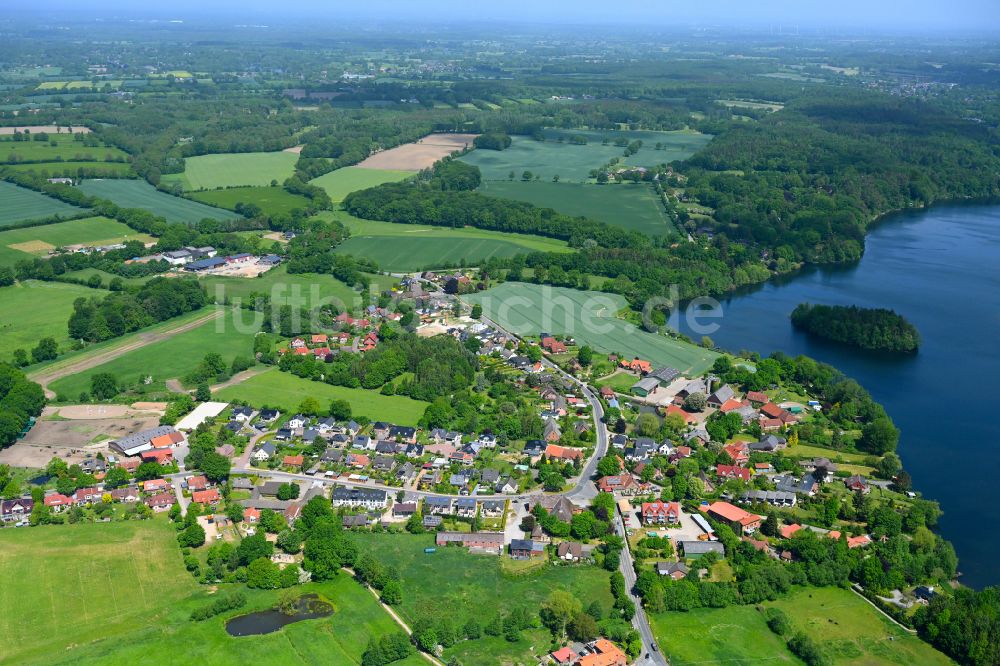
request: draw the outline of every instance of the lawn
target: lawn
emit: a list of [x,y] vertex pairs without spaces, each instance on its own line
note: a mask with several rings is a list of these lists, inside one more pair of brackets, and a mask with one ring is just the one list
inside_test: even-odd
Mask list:
[[[459,547],[438,548],[434,554],[425,554],[423,549],[434,544],[433,535],[385,534],[362,533],[357,536],[363,552],[371,552],[384,563],[394,565],[402,574],[403,602],[398,611],[410,625],[422,617],[451,617],[459,628],[472,617],[485,624],[498,612],[519,604],[535,612],[553,589],[567,589],[586,606],[596,599],[608,610],[612,604],[608,571],[589,566],[567,567],[549,566],[537,573],[518,577],[501,574],[499,557],[474,555]],[[528,661],[530,647],[534,646],[536,655],[547,651],[551,638],[547,631],[527,631],[519,643],[508,643],[501,638],[486,637],[475,641],[461,642],[446,652],[444,661],[456,655],[465,666],[494,665],[513,659]]]
[[89,392],[92,374],[107,372],[114,374],[120,382],[134,383],[146,377],[152,377],[152,382],[146,387],[150,391],[163,390],[166,379],[180,378],[196,367],[207,353],[220,353],[227,365],[237,356],[253,357],[252,341],[256,327],[250,327],[246,330],[238,330],[232,323],[231,315],[229,311],[220,318],[169,338],[136,349],[103,364],[60,379],[52,383],[50,389],[74,402],[82,392]]
[[273,406],[285,412],[294,412],[305,397],[314,397],[326,408],[335,398],[350,401],[354,416],[366,416],[373,420],[382,420],[401,425],[415,426],[424,413],[428,403],[401,396],[385,396],[375,391],[342,387],[300,378],[274,368],[255,376],[239,384],[225,388],[216,395],[221,400],[243,400],[255,406]]
[[49,663],[69,646],[86,644],[96,640],[117,644],[121,634],[160,623],[172,605],[190,595],[197,585],[185,571],[173,531],[164,518],[143,522],[92,523],[0,530],[0,626],[4,639],[0,645],[0,661],[11,663]]
[[22,348],[29,352],[42,337],[50,336],[55,338],[61,348],[65,348],[69,343],[67,323],[72,312],[72,303],[79,297],[104,296],[108,293],[73,284],[29,280],[7,287],[0,288],[0,312],[4,313],[0,320],[0,361],[7,361],[15,349]]
[[118,148],[101,145],[94,147],[85,146],[80,134],[49,134],[48,141],[14,141],[8,138],[0,141],[0,161],[8,163],[63,161],[69,162],[110,161],[127,160],[128,154]]
[[13,266],[16,262],[35,256],[44,256],[48,250],[74,244],[104,245],[132,240],[147,242],[154,240],[150,235],[139,233],[119,222],[103,217],[92,217],[41,226],[13,229],[0,232],[0,266]]
[[180,174],[165,174],[162,182],[169,183],[179,182],[185,190],[196,190],[213,189],[238,186],[269,186],[274,179],[279,185],[293,174],[298,155],[290,152],[279,151],[275,152],[229,153],[203,155],[185,158],[185,171]]
[[[789,617],[795,630],[805,631],[817,642],[833,663],[861,666],[872,664],[928,665],[952,663],[948,658],[918,638],[907,633],[888,620],[853,592],[839,588],[802,588],[786,597],[763,605],[781,608]],[[762,612],[751,606],[734,606],[722,609],[698,609],[688,612],[671,612],[650,615],[653,630],[661,649],[673,664],[751,664],[763,661],[793,664],[800,663],[784,645],[784,641],[769,630]]]
[[627,305],[620,295],[513,282],[507,282],[480,293],[464,297],[467,302],[483,304],[484,314],[512,332],[521,335],[537,335],[543,331],[555,334],[573,336],[578,344],[589,345],[599,352],[615,353],[628,358],[636,357],[652,361],[654,366],[670,366],[689,376],[697,375],[710,368],[719,354],[681,341],[645,331],[628,322],[616,318],[615,314]]
[[[638,139],[643,140],[643,146],[636,154],[624,159],[624,165],[647,166],[687,158],[711,140],[711,136],[685,130],[672,132],[545,130],[545,142],[522,136],[515,136],[511,146],[503,151],[475,150],[459,159],[480,168],[484,180],[508,180],[511,170],[519,179],[524,171],[529,171],[544,181],[551,181],[557,174],[562,181],[587,182],[590,171],[623,154],[624,148],[613,144],[620,137],[632,141]],[[576,145],[569,142],[557,143],[559,135],[565,139],[575,135],[587,136],[587,145]],[[662,150],[654,150],[657,141],[667,147]],[[609,139],[608,145],[601,145],[604,137]]]
[[24,222],[58,216],[62,218],[71,218],[84,213],[85,209],[77,207],[28,189],[17,186],[7,182],[0,181],[0,200],[2,204],[0,208],[0,228]]
[[615,392],[619,393],[628,394],[632,386],[638,381],[638,377],[632,374],[623,371],[619,371],[611,375],[600,379],[595,384],[600,388],[607,386],[612,388]]
[[[342,310],[346,308],[354,310],[368,305],[369,301],[351,287],[329,275],[323,274],[288,274],[285,266],[279,266],[255,278],[246,278],[219,276],[209,276],[200,278],[207,290],[209,297],[221,303],[226,296],[231,299],[240,298],[248,301],[253,293],[270,294],[272,303],[280,305],[293,305],[312,308],[331,302]],[[376,294],[389,288],[397,280],[384,276],[370,276]]]
[[644,184],[618,184],[602,185],[575,183],[528,182],[516,181],[487,181],[479,188],[482,193],[491,196],[528,202],[537,206],[552,208],[567,215],[583,216],[609,224],[651,235],[668,235],[676,232],[651,186]]
[[351,192],[376,186],[388,182],[396,182],[413,176],[414,172],[372,169],[356,167],[344,167],[315,178],[309,183],[323,188],[335,203],[340,202]]
[[233,210],[239,203],[256,205],[264,212],[272,215],[276,214],[289,213],[295,209],[306,209],[311,201],[300,195],[290,193],[280,186],[268,187],[236,187],[219,190],[213,190],[197,192],[191,192],[188,196],[193,199],[213,206]]
[[180,222],[193,225],[205,218],[220,220],[236,219],[238,215],[232,212],[167,194],[158,190],[144,180],[95,179],[82,181],[79,188],[87,194],[110,200],[121,207],[145,209],[164,217],[170,222]]

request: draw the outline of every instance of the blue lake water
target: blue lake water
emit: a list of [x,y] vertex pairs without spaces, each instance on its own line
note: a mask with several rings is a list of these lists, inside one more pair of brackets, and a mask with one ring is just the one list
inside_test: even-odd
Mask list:
[[[874,228],[868,237],[865,256],[856,266],[807,270],[734,295],[722,301],[723,313],[718,330],[710,335],[717,345],[732,351],[753,350],[765,355],[777,349],[792,355],[803,354],[831,364],[858,381],[885,407],[903,433],[898,451],[915,485],[927,498],[939,501],[945,513],[938,529],[957,549],[964,584],[976,587],[1000,583],[1000,570],[993,563],[1000,540],[1000,506],[997,502],[1000,473],[1000,395],[997,391],[1000,367],[1000,205],[951,205],[893,215]],[[892,308],[914,323],[922,336],[922,346],[916,355],[890,356],[874,354],[811,338],[793,329],[787,317],[798,302]],[[682,322],[680,328],[699,340]]]

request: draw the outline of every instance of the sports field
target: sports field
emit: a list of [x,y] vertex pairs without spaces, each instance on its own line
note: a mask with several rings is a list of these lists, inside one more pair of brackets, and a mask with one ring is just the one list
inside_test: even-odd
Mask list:
[[127,160],[128,154],[117,148],[99,144],[91,147],[84,145],[83,141],[76,139],[84,135],[48,134],[48,141],[14,141],[9,138],[0,140],[0,161],[12,163],[21,162],[71,161],[78,162],[88,161]]
[[397,170],[385,170],[356,167],[344,167],[318,177],[310,181],[311,184],[321,187],[325,190],[333,202],[339,203],[351,192],[376,186],[388,182],[396,182],[413,176],[413,172]]
[[131,173],[131,163],[125,162],[79,161],[72,162],[48,162],[13,164],[2,164],[2,170],[20,173],[33,172],[46,177],[64,177],[75,178],[94,177],[89,174],[109,175],[113,174],[123,176]]
[[49,387],[59,395],[75,401],[82,392],[89,392],[91,375],[109,371],[121,382],[133,384],[146,377],[152,377],[152,381],[147,387],[149,391],[163,390],[166,379],[181,378],[196,367],[207,353],[220,353],[227,365],[237,356],[253,357],[253,340],[255,328],[250,326],[251,318],[246,318],[247,326],[252,330],[238,330],[233,324],[230,313],[222,317],[167,339],[141,347],[103,364],[57,380]]
[[[795,630],[805,632],[815,640],[832,663],[860,666],[870,664],[900,664],[943,665],[952,663],[945,655],[893,624],[853,592],[839,588],[802,588],[783,598],[763,605],[782,609],[789,617]],[[654,633],[661,648],[674,664],[753,664],[763,662],[795,664],[800,663],[788,650],[783,641],[769,630],[762,612],[751,606],[735,606],[722,609],[696,609],[689,612],[672,612],[650,615]]]
[[[566,589],[586,607],[595,600],[602,604],[606,613],[612,606],[609,573],[596,567],[545,567],[534,574],[519,577],[503,575],[498,557],[471,554],[459,547],[438,548],[436,553],[426,554],[423,549],[434,544],[433,535],[387,534],[360,533],[356,536],[363,552],[370,552],[384,563],[394,565],[402,573],[403,603],[397,609],[409,624],[422,617],[449,618],[460,628],[472,617],[486,625],[498,611],[508,611],[517,604],[536,610],[554,589]],[[552,635],[544,631],[525,631],[522,640],[516,643],[489,637],[459,643],[445,653],[444,662],[456,655],[465,666],[491,665],[509,663],[536,663],[530,658],[532,645],[536,654],[547,651]],[[504,600],[496,605],[486,600]]]
[[654,366],[670,366],[689,376],[699,374],[710,368],[718,354],[712,351],[646,331],[615,317],[616,312],[626,307],[625,299],[619,295],[513,282],[507,282],[480,293],[464,297],[467,302],[482,304],[485,315],[516,334],[535,335],[543,331],[573,336],[579,344],[586,344],[601,352],[618,354],[629,359],[635,357],[651,361]]
[[0,530],[0,630],[5,638],[0,643],[0,661],[7,663],[52,662],[69,646],[86,644],[96,640],[114,642],[123,633],[158,624],[171,605],[191,594],[198,586],[184,568],[174,531],[163,517],[157,520],[138,522],[89,523]]
[[67,283],[28,280],[12,286],[0,288],[0,336],[0,361],[8,361],[15,349],[22,348],[29,352],[35,346],[40,338],[49,336],[54,337],[62,350],[70,343],[67,326],[74,300],[81,297],[105,296],[107,292]]
[[549,207],[567,215],[582,216],[650,235],[668,235],[676,232],[651,186],[644,184],[611,184],[603,185],[576,183],[527,182],[516,181],[485,181],[479,189],[483,194],[508,199],[523,201],[542,207]]
[[18,261],[36,256],[43,256],[51,249],[77,244],[103,245],[133,240],[148,242],[154,240],[150,235],[139,233],[123,224],[105,217],[92,217],[40,226],[12,229],[0,232],[0,266],[12,266]]
[[290,193],[280,186],[272,187],[237,187],[218,190],[209,190],[189,193],[190,198],[210,205],[233,210],[239,203],[256,205],[264,212],[270,214],[288,213],[295,209],[306,209],[310,203],[308,199],[300,195]]
[[138,208],[148,210],[165,218],[170,222],[178,222],[194,224],[205,218],[220,220],[235,219],[238,215],[232,212],[167,194],[158,190],[144,180],[95,179],[82,181],[79,188],[87,194],[110,200],[120,206],[130,208]]
[[[216,276],[208,276],[200,279],[207,289],[209,298],[221,303],[225,297],[232,299],[239,298],[248,301],[254,293],[269,295],[272,303],[279,305],[292,305],[311,308],[331,302],[341,308],[355,309],[369,304],[368,294],[363,295],[330,275],[320,274],[288,274],[285,266],[279,266],[255,278],[247,278]],[[377,294],[392,286],[397,281],[387,276],[370,276]]]
[[211,154],[185,158],[185,171],[181,174],[169,174],[163,176],[163,182],[170,183],[179,182],[185,190],[212,189],[239,186],[269,186],[272,180],[277,180],[279,185],[293,174],[298,155],[290,152],[279,151],[273,152]]
[[[624,148],[614,145],[615,139],[642,140],[644,145],[637,153],[623,160],[625,165],[648,166],[688,157],[711,140],[710,136],[688,131],[666,132],[577,131],[546,130],[544,142],[523,136],[515,136],[511,146],[503,151],[475,150],[459,159],[480,168],[484,180],[508,180],[510,172],[515,172],[515,179],[521,179],[523,171],[529,171],[543,181],[550,181],[558,174],[560,181],[587,182],[590,171],[623,154]],[[588,138],[587,145],[576,145],[564,139],[574,135],[582,135]],[[665,149],[655,150],[656,142],[662,143]],[[557,142],[557,136],[563,136],[564,143]],[[603,137],[608,137],[608,145],[603,145]]]
[[220,400],[244,400],[255,406],[272,406],[287,412],[294,412],[305,397],[310,396],[316,398],[325,408],[332,400],[339,399],[347,400],[351,404],[354,416],[366,416],[373,420],[382,420],[401,425],[416,426],[429,403],[402,396],[385,396],[376,391],[335,386],[298,377],[272,368],[241,383],[223,389],[215,395]]
[[24,222],[58,216],[65,218],[70,218],[83,213],[85,209],[77,207],[28,189],[19,187],[8,182],[0,181],[0,228]]

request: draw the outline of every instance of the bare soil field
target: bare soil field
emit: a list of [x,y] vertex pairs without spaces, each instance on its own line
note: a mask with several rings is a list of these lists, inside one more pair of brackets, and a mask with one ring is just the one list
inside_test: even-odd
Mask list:
[[296,154],[300,154],[303,148],[303,146],[296,146],[288,148],[287,148],[283,150],[283,152]]
[[[16,133],[22,133],[25,131],[32,133],[56,133],[57,129],[61,132],[69,133],[71,129],[64,126],[58,128],[54,125],[46,125],[42,126],[27,126],[5,127],[0,127],[0,135],[12,135]],[[92,131],[87,127],[76,127],[72,127],[71,133],[77,133],[86,134]]]
[[439,134],[431,134],[415,142],[373,154],[355,166],[363,168],[385,170],[416,171],[431,167],[433,163],[454,152],[472,144],[475,134],[460,134],[443,133]]

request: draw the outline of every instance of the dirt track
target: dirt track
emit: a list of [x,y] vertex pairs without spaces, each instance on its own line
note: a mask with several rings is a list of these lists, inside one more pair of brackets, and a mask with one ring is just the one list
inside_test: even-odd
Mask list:
[[105,350],[95,354],[82,357],[65,365],[53,368],[47,368],[37,373],[30,374],[29,378],[41,385],[47,398],[51,399],[55,397],[54,393],[47,388],[50,383],[66,376],[87,370],[112,360],[146,345],[164,340],[197,327],[222,315],[223,310],[215,310],[208,314],[170,329],[154,333],[140,333],[128,343]]

